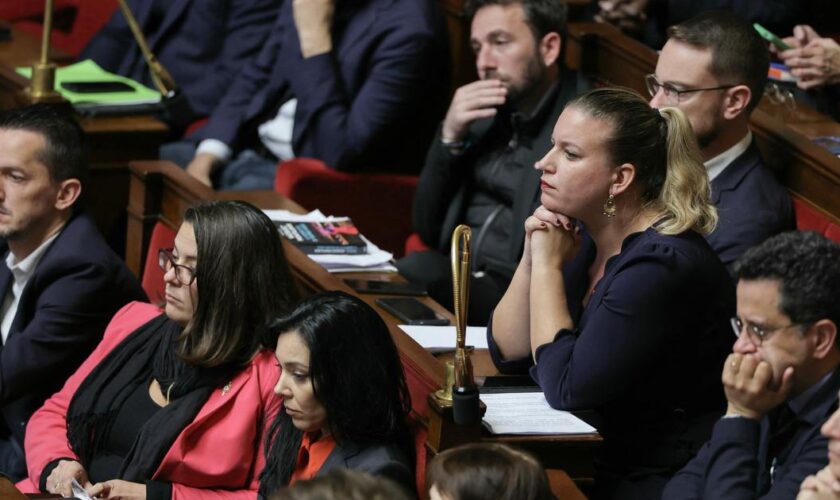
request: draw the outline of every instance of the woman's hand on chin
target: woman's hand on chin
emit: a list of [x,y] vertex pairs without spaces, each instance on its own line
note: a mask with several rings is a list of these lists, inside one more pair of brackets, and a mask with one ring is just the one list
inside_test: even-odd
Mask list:
[[570,231],[561,226],[559,227],[541,222],[546,226],[539,231],[535,231],[531,236],[530,249],[530,258],[533,266],[544,266],[550,269],[560,269],[564,263],[574,258],[578,251],[580,244],[580,234],[575,225]]
[[131,482],[120,480],[110,480],[103,482],[97,483],[86,490],[92,498],[103,499],[136,500],[146,500],[146,488],[145,484]]
[[533,215],[535,217],[541,221],[559,228],[562,228],[568,231],[576,230],[576,221],[572,218],[560,213],[554,212],[550,210],[543,205],[540,205],[535,211]]

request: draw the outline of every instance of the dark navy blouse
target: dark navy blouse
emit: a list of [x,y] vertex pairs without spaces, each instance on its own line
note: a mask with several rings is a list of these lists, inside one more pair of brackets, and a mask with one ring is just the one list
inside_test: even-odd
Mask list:
[[529,359],[503,360],[492,338],[492,322],[488,330],[490,349],[495,365],[504,373],[522,372],[528,368],[552,407],[568,410],[594,409],[594,423],[605,439],[601,467],[621,475],[641,468],[670,475],[690,459],[707,437],[714,418],[723,410],[724,397],[720,377],[723,363],[735,340],[727,320],[735,313],[734,287],[728,272],[703,237],[691,230],[679,235],[663,235],[652,228],[626,237],[619,254],[607,261],[602,279],[597,283],[586,307],[581,303],[589,285],[588,270],[596,255],[595,243],[585,234],[578,256],[564,267],[563,274],[569,310],[576,329],[558,331],[553,341],[536,349],[536,366]]

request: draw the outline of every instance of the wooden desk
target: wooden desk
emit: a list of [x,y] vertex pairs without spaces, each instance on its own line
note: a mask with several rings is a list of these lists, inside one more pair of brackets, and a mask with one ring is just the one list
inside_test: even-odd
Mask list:
[[[87,117],[78,116],[78,120],[88,137],[90,149],[90,177],[84,191],[88,207],[99,228],[106,237],[113,237],[111,243],[118,251],[122,251],[122,234],[128,197],[129,174],[127,166],[129,161],[158,158],[158,149],[169,134],[168,126],[150,114],[129,116]],[[29,100],[23,90],[30,81],[16,73],[15,67],[30,65],[39,58],[41,42],[25,32],[13,28],[13,40],[0,43],[0,109],[10,109],[28,104]],[[57,50],[52,50],[52,60],[61,63],[73,62],[72,57]]]
[[[751,116],[750,125],[766,164],[777,173],[791,193],[807,201],[836,223],[840,222],[840,160],[825,149],[812,143],[811,139],[823,135],[840,135],[840,125],[829,117],[819,113],[803,103],[798,103],[795,111],[788,110],[765,97]],[[644,80],[644,75],[655,72],[657,53],[640,42],[624,35],[613,26],[594,23],[574,23],[570,25],[567,49],[567,65],[600,83],[630,87],[647,96]]]
[[[565,469],[574,480],[590,480],[593,474],[592,458],[601,441],[600,436],[493,436],[483,433],[481,426],[457,426],[447,411],[437,412],[427,403],[427,396],[444,384],[445,364],[425,350],[398,327],[398,321],[374,304],[377,295],[357,294],[342,281],[342,275],[330,274],[292,245],[284,242],[287,257],[296,282],[304,294],[327,290],[339,290],[356,295],[380,312],[390,331],[399,351],[409,383],[414,411],[418,419],[429,431],[427,446],[432,454],[462,443],[481,439],[506,442],[532,451],[549,467]],[[271,191],[216,193],[198,182],[176,166],[165,162],[132,162],[128,214],[127,264],[133,272],[141,274],[151,232],[156,222],[161,222],[173,229],[179,227],[185,209],[199,201],[209,199],[242,199],[263,208],[280,208],[297,211],[302,210],[297,204]],[[477,355],[485,375],[495,373],[485,351]],[[427,297],[425,303],[441,314],[452,319],[451,313]],[[376,274],[377,278],[402,280],[397,274]]]

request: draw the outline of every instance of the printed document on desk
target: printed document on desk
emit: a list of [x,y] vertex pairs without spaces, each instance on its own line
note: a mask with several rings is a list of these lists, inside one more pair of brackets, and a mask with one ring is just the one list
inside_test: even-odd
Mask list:
[[542,392],[507,392],[486,394],[482,393],[480,397],[487,407],[483,420],[484,425],[492,434],[593,434],[597,432],[595,428],[568,412],[553,409],[548,404]]
[[[430,350],[454,350],[456,341],[456,331],[454,326],[434,326],[404,325],[398,325],[402,330],[423,347]],[[486,333],[487,331],[486,327],[474,327],[468,326],[466,333],[466,344],[477,349],[488,349]]]
[[[317,254],[309,255],[310,258],[332,273],[341,272],[398,272],[392,264],[393,254],[380,249],[362,235],[362,237],[367,244],[367,253],[356,255]],[[284,210],[263,210],[272,221],[301,222],[336,222],[350,220],[346,217],[325,216],[320,210],[314,210],[306,214],[297,214]]]

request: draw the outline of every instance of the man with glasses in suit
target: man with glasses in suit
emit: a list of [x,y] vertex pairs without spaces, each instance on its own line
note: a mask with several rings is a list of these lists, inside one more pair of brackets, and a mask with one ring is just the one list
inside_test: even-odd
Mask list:
[[749,23],[726,11],[705,13],[668,29],[668,40],[660,54],[654,74],[647,76],[647,86],[651,96],[651,106],[658,108],[673,106],[680,108],[688,117],[695,132],[712,186],[712,196],[720,217],[717,229],[707,236],[708,242],[729,269],[745,251],[776,233],[794,228],[793,212],[789,196],[785,189],[765,166],[749,129],[749,116],[762,97],[769,67],[769,53],[766,45]]
[[726,414],[714,425],[711,438],[692,461],[671,480],[663,494],[663,499],[716,498],[795,498],[801,482],[828,464],[827,441],[819,429],[837,406],[840,383],[840,351],[837,328],[840,320],[840,245],[812,232],[785,232],[746,252],[737,265],[737,316],[732,319],[733,330],[737,338],[723,368],[722,379],[728,403]]

